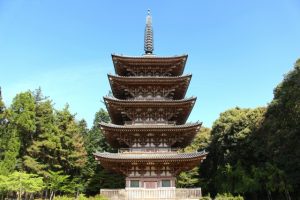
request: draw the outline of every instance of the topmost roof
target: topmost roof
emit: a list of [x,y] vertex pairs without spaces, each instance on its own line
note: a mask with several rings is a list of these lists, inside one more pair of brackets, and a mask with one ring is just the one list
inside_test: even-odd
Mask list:
[[186,60],[188,56],[187,54],[178,55],[170,56],[158,56],[154,54],[146,54],[139,56],[132,56],[120,54],[111,54],[114,61],[114,57],[116,59],[128,60],[135,59],[152,60],[156,60],[156,59],[160,60],[164,60],[181,59],[179,60],[184,59]]
[[139,75],[146,76],[150,75],[155,76],[179,76],[183,73],[188,55],[174,56],[165,57],[157,56],[150,54],[151,55],[135,56],[128,56],[118,55],[112,54],[112,58],[116,74],[122,76],[126,76],[131,75],[135,76]]

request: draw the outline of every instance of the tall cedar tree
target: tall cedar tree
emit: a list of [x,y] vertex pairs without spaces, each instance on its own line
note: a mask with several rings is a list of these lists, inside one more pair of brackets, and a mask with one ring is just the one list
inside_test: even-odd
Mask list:
[[72,184],[78,185],[83,185],[82,173],[81,173],[86,163],[86,154],[83,137],[81,132],[82,130],[80,124],[75,120],[75,116],[71,114],[67,105],[62,111],[55,111],[51,101],[43,96],[40,89],[39,89],[34,92],[35,106],[35,125],[36,129],[34,133],[34,139],[31,145],[27,149],[27,153],[24,157],[24,164],[27,170],[44,176],[46,181],[50,171],[63,171],[63,173],[70,176]]
[[4,103],[2,100],[2,95],[0,90],[0,175],[7,175],[12,173],[16,166],[17,158],[18,154],[19,156],[19,152],[20,146],[19,137],[17,133],[12,127],[10,116],[10,111],[6,108]]
[[51,101],[43,97],[40,91],[35,92],[35,100],[36,124],[35,139],[32,144],[32,145],[27,148],[28,155],[24,156],[24,163],[28,170],[28,171],[36,173],[44,176],[45,177],[49,176],[48,170],[60,170],[63,168],[58,161],[57,156],[62,147],[60,139],[61,137],[58,127],[56,125],[54,109]]
[[26,91],[28,92],[24,92],[17,94],[13,101],[11,105],[11,116],[10,120],[11,128],[14,133],[16,137],[19,137],[20,145],[18,158],[17,169],[20,170],[25,170],[25,166],[23,165],[24,161],[24,157],[26,156],[27,152],[27,148],[33,143],[36,129],[36,122],[35,101],[34,97],[30,91]]

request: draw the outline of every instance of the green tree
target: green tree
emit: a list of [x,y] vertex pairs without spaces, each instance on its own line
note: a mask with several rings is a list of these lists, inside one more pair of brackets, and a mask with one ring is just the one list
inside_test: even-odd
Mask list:
[[36,130],[35,111],[35,101],[34,97],[30,91],[26,92],[24,92],[16,95],[11,105],[11,116],[10,121],[12,130],[15,134],[17,138],[18,136],[20,141],[19,156],[18,169],[24,169],[23,162],[24,157],[27,153],[27,149],[32,143],[34,139],[34,135]]
[[264,118],[265,108],[247,109],[242,109],[237,107],[221,113],[219,118],[214,123],[211,132],[211,142],[208,148],[209,154],[201,167],[200,177],[203,178],[207,185],[205,186],[212,194],[216,194],[218,192],[228,192],[238,194],[243,194],[253,190],[254,187],[253,178],[251,174],[251,166],[257,163],[259,158],[256,155],[256,138],[252,136],[259,128]]
[[33,94],[35,106],[35,126],[36,128],[33,134],[33,140],[27,150],[27,154],[23,156],[24,161],[24,165],[28,171],[39,174],[46,178],[50,176],[49,171],[63,171],[64,174],[70,176],[70,181],[74,186],[74,191],[77,190],[82,190],[84,180],[81,171],[85,168],[86,160],[86,151],[84,146],[83,131],[82,125],[76,121],[75,116],[70,113],[68,105],[61,110],[55,111],[52,104],[52,101],[42,95],[42,91],[39,89],[32,93]]
[[17,156],[19,155],[20,143],[19,139],[19,135],[16,130],[12,124],[12,121],[11,114],[10,110],[6,108],[4,103],[2,99],[2,95],[0,90],[0,175],[7,175],[13,172],[16,166],[17,160]]
[[60,137],[61,144],[61,148],[58,153],[57,158],[61,166],[64,173],[70,175],[72,181],[70,182],[76,183],[76,187],[74,187],[74,193],[79,194],[80,187],[78,186],[84,184],[83,170],[86,166],[87,162],[87,154],[86,150],[84,146],[84,139],[81,132],[82,128],[79,123],[75,120],[75,116],[70,113],[68,105],[61,111],[56,112],[56,121]]
[[274,97],[267,110],[266,117],[260,132],[263,145],[266,146],[269,157],[270,155],[270,160],[273,160],[276,166],[280,170],[286,175],[287,181],[292,187],[292,188],[286,188],[285,193],[286,199],[291,198],[289,193],[293,189],[293,195],[295,198],[300,196],[300,175],[299,171],[300,167],[300,145],[299,147],[300,139],[300,58],[295,64],[294,69],[287,74],[284,79],[274,90]]
[[5,136],[1,136],[1,150],[0,171],[0,175],[7,175],[14,171],[16,167],[17,163],[17,158],[19,154],[20,144],[19,136],[18,135],[16,131],[12,129],[11,130],[9,125],[7,128],[4,132]]
[[215,183],[218,187],[218,192],[224,193],[228,193],[243,194],[243,195],[248,192],[252,192],[254,190],[258,189],[258,185],[256,183],[254,178],[247,172],[245,167],[243,166],[242,165],[240,161],[238,161],[238,163],[233,167],[229,164],[228,163],[223,166],[219,166],[216,173],[215,179]]
[[8,190],[9,192],[8,177],[4,175],[0,175],[0,193],[1,197],[0,199],[4,199],[5,194],[7,194]]
[[98,193],[100,188],[121,188],[125,186],[124,176],[116,174],[105,169],[100,165],[96,162],[93,154],[98,151],[101,152],[105,151],[110,152],[116,152],[116,150],[111,148],[107,142],[99,126],[100,121],[108,123],[110,120],[108,113],[103,109],[101,109],[97,112],[96,112],[93,125],[91,129],[88,133],[85,138],[85,146],[88,154],[87,159],[88,157],[87,165],[84,170],[85,176],[87,180],[86,187],[86,194],[94,195]]
[[7,179],[6,178],[7,184],[7,190],[9,191],[13,191],[17,192],[18,198],[20,200],[22,195],[28,193],[33,193],[38,192],[42,190],[44,186],[43,179],[42,177],[38,177],[37,175],[33,174],[29,174],[22,172],[14,172],[13,174],[9,175]]
[[61,136],[55,123],[55,116],[52,101],[42,98],[39,90],[38,96],[34,96],[35,98],[35,116],[36,116],[35,120],[36,124],[35,139],[32,143],[27,149],[28,154],[24,156],[24,164],[28,170],[39,174],[44,176],[44,177],[48,175],[48,170],[62,169],[56,157],[61,148],[61,142],[60,140]]
[[198,167],[196,167],[191,170],[186,172],[181,172],[178,177],[176,182],[176,186],[182,188],[186,188],[195,187],[199,182],[199,178]]
[[184,152],[191,152],[205,150],[209,145],[211,141],[211,129],[210,129],[206,127],[201,127],[201,128],[189,146],[187,146],[184,150]]
[[68,104],[63,110],[56,113],[56,123],[57,123],[61,138],[60,137],[62,148],[63,149],[59,152],[58,159],[66,174],[80,174],[80,170],[85,166],[86,160],[86,151],[84,147],[84,140],[81,134],[81,130],[78,124],[75,120],[75,116],[71,114],[69,110]]
[[50,170],[49,172],[49,176],[47,178],[47,188],[50,189],[50,200],[54,199],[57,191],[65,192],[69,192],[70,191],[68,183],[69,182],[68,177],[69,179],[69,175],[65,175],[61,174],[64,172],[60,171],[56,172]]
[[[201,186],[202,182],[199,176],[199,170],[200,167],[199,166],[189,171],[183,172],[181,172],[177,178],[176,185],[177,187],[186,188]],[[183,152],[192,152],[204,150],[209,146],[210,142],[210,129],[205,127],[201,127],[201,128],[190,145],[183,149]]]

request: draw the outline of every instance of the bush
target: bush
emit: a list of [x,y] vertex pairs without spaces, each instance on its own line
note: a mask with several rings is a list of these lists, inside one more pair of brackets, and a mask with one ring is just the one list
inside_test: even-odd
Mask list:
[[102,195],[97,195],[93,197],[90,197],[87,199],[92,200],[109,200],[107,198]]
[[88,200],[90,198],[87,198],[84,194],[80,194],[78,197],[78,200]]
[[199,199],[200,200],[212,200],[212,199],[209,194],[208,196],[204,196]]
[[240,196],[235,196],[235,198],[232,194],[228,193],[223,193],[225,194],[217,194],[217,195],[215,199],[216,200],[244,200],[244,199],[243,197],[239,195]]
[[56,196],[55,195],[54,200],[74,200],[74,197],[67,196],[63,195],[64,196]]
[[[108,200],[107,198],[101,195],[97,195],[93,197],[86,197],[85,195],[81,194],[78,196],[78,200]],[[75,198],[73,197],[67,196],[63,195],[65,196],[57,196],[53,199],[56,200],[75,200]]]

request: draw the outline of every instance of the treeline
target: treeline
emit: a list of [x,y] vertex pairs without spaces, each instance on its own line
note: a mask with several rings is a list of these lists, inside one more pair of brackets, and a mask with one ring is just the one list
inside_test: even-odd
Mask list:
[[77,196],[83,192],[87,195],[94,195],[99,193],[99,189],[103,187],[116,188],[124,187],[124,180],[118,175],[114,175],[102,168],[95,161],[93,155],[96,151],[115,151],[107,145],[98,126],[99,121],[109,121],[109,115],[102,109],[96,113],[94,123],[90,130],[84,120],[77,121],[74,114],[69,111],[69,106],[67,105],[61,110],[54,109],[52,101],[43,95],[41,89],[36,90],[24,92],[17,94],[14,98],[10,106],[6,107],[1,96],[0,101],[0,194],[2,199],[6,197],[14,197],[33,198],[33,193],[40,198],[52,198],[57,194],[67,194]]
[[[177,179],[177,187],[202,187],[203,192],[214,196],[218,193],[230,193],[236,196],[240,195],[249,200],[283,200],[300,199],[300,59],[295,65],[293,70],[287,74],[282,82],[274,90],[274,98],[268,106],[252,109],[234,108],[221,113],[219,118],[215,121],[211,129],[203,127],[197,135],[194,142],[183,150],[188,152],[206,149],[209,153],[207,159],[198,167],[188,172],[181,173]],[[100,109],[95,115],[95,119],[92,127],[88,129],[85,120],[75,120],[75,115],[70,112],[67,104],[62,110],[54,109],[52,101],[47,97],[43,96],[41,89],[17,94],[9,107],[6,107],[0,97],[0,191],[1,198],[10,197],[20,197],[33,198],[33,194],[40,198],[52,198],[57,194],[62,195],[66,194],[77,196],[81,193],[88,195],[98,194],[100,188],[125,188],[124,177],[105,170],[94,160],[93,153],[97,151],[105,151],[116,152],[105,141],[104,137],[98,125],[101,120],[106,122],[110,120],[106,110]],[[35,183],[37,189],[18,190],[17,186],[13,188],[1,183],[15,183],[16,180],[27,180]]]
[[204,193],[210,193],[213,197],[217,193],[229,193],[237,195],[239,194],[250,200],[259,200],[264,199],[283,200],[300,199],[300,60],[298,60],[295,65],[293,70],[288,73],[283,80],[274,90],[274,97],[271,103],[266,107],[261,107],[253,109],[244,109],[237,107],[226,111],[220,114],[220,116],[214,123],[211,130],[205,128],[201,130],[194,141],[185,151],[206,149],[209,153],[207,158],[200,167],[200,169],[195,169],[188,173],[182,173],[179,177],[178,185],[191,187],[202,186]]

